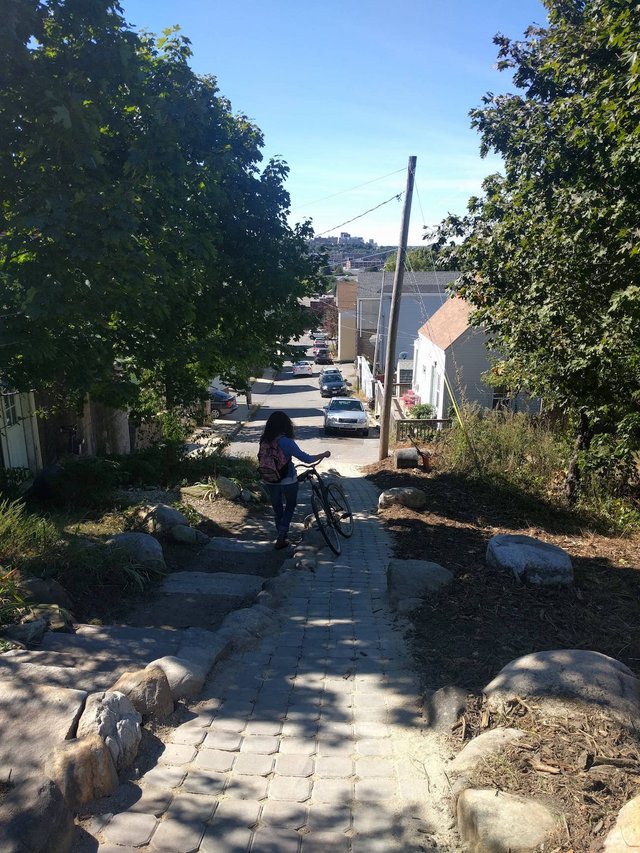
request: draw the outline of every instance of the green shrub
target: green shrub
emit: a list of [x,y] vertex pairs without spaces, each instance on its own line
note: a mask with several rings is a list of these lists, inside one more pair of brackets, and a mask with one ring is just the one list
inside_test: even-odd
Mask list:
[[0,565],[15,568],[19,568],[32,558],[57,545],[60,539],[57,529],[51,521],[41,516],[27,512],[23,502],[17,501],[1,500],[0,505]]
[[81,457],[69,455],[63,458],[57,471],[51,474],[47,481],[47,497],[59,506],[99,507],[111,499],[114,489],[122,482],[122,473],[119,465],[116,461],[103,457]]
[[461,406],[462,426],[456,419],[450,430],[439,432],[438,442],[444,467],[456,472],[486,476],[521,487],[528,492],[540,495],[548,495],[552,487],[566,467],[568,456],[568,442],[565,438],[527,414],[501,410],[485,410],[476,405],[466,405]]
[[431,419],[435,418],[435,409],[433,405],[428,403],[424,403],[422,404],[416,404],[408,409],[408,413],[411,418],[420,419]]
[[25,607],[25,603],[22,597],[19,585],[19,581],[17,573],[13,570],[7,571],[0,567],[0,626],[11,624],[18,620]]

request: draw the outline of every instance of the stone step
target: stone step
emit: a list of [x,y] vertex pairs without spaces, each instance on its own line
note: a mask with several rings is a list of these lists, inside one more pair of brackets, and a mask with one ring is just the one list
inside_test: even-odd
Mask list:
[[114,663],[119,663],[130,658],[126,654],[116,656],[110,651],[88,657],[82,650],[78,649],[68,652],[63,652],[35,650],[20,650],[7,651],[0,658],[0,665],[7,660],[17,663],[27,663],[36,664],[44,667],[75,668],[85,671],[110,670],[114,667]]
[[143,627],[78,625],[74,634],[48,632],[44,637],[40,647],[42,651],[62,652],[74,656],[95,657],[105,661],[111,655],[115,662],[121,663],[126,661],[128,666],[142,667],[154,659],[175,653],[182,641],[182,633],[176,630]]
[[196,594],[215,595],[237,599],[242,603],[252,601],[261,589],[263,584],[263,579],[254,575],[220,572],[215,573],[201,572],[177,572],[167,576],[162,583],[161,591],[165,594]]
[[277,575],[286,556],[283,552],[274,550],[274,541],[265,541],[245,540],[219,537],[211,540],[202,550],[194,561],[193,568],[201,572],[224,572],[232,574],[244,574],[267,578]]
[[43,665],[26,661],[21,661],[3,656],[0,659],[0,681],[7,681],[11,680],[30,685],[46,685],[92,692],[107,689],[117,680],[114,670],[85,670],[71,666],[65,666]]

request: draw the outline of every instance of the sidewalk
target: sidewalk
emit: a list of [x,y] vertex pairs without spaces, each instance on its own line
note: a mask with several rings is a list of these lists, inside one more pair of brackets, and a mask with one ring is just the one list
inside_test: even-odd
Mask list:
[[158,764],[136,783],[127,783],[130,808],[93,820],[94,847],[76,846],[76,852],[129,853],[134,849],[159,853],[327,853],[365,853],[457,849],[449,836],[450,821],[443,804],[448,789],[432,737],[420,728],[421,700],[400,631],[394,628],[386,603],[386,565],[390,546],[375,513],[377,490],[358,475],[342,480],[355,512],[354,537],[343,541],[343,555],[335,559],[326,548],[320,553],[316,573],[304,572],[295,592],[279,609],[279,627],[255,647],[217,666],[189,720],[172,731]]

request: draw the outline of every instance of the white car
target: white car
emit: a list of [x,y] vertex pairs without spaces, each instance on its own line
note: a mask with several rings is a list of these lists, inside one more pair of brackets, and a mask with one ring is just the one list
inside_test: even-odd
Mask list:
[[360,433],[364,436],[368,436],[368,415],[359,399],[346,397],[334,397],[325,409],[324,420],[324,433],[328,435],[335,431],[342,431],[356,433]]
[[295,376],[313,376],[313,362],[306,360],[301,360],[293,364],[292,369],[292,374]]

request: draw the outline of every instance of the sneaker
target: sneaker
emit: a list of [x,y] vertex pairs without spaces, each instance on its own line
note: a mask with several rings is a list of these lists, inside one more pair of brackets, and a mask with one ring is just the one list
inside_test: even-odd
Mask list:
[[275,548],[276,550],[280,550],[285,548],[289,546],[290,544],[289,540],[285,538],[278,538],[275,544]]

